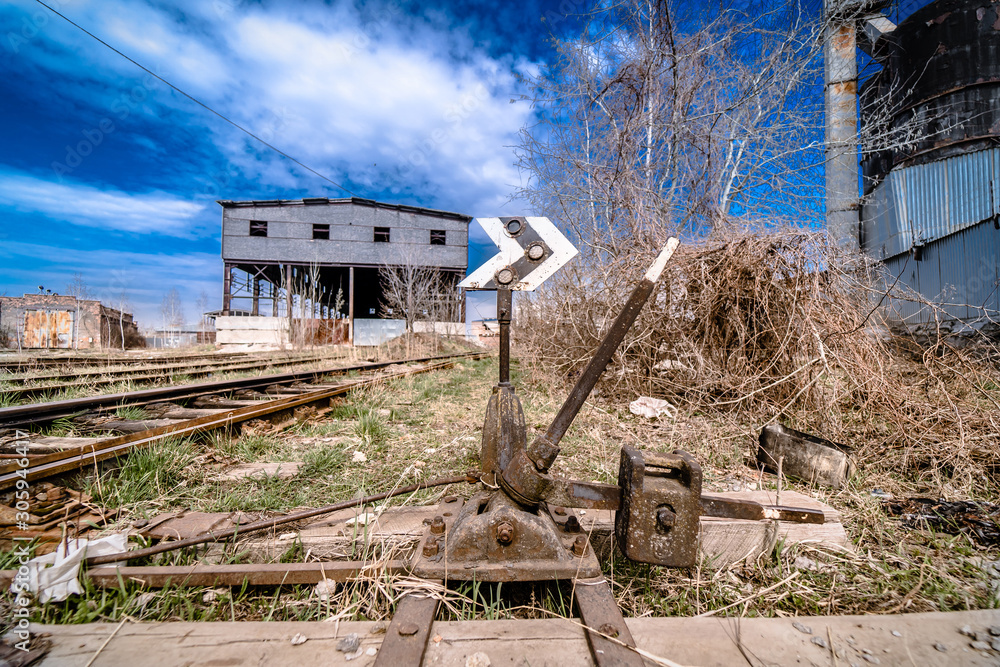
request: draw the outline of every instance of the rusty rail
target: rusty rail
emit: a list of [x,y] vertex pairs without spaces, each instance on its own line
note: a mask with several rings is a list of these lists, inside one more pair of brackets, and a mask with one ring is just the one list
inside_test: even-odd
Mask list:
[[7,383],[19,383],[23,384],[57,378],[74,377],[94,377],[81,382],[72,382],[60,384],[21,386],[0,390],[0,395],[12,396],[19,399],[34,398],[77,388],[92,388],[112,385],[128,380],[139,382],[153,382],[170,378],[175,375],[186,375],[191,377],[208,376],[214,373],[304,365],[330,359],[322,356],[310,356],[301,358],[273,360],[266,359],[233,361],[216,364],[180,364],[144,369],[128,369],[112,371],[98,370],[74,374],[8,379]]
[[484,353],[468,353],[461,355],[447,355],[362,364],[350,366],[288,373],[157,388],[34,404],[0,408],[0,427],[14,428],[36,424],[104,407],[117,407],[124,404],[140,406],[154,402],[187,399],[243,389],[255,389],[272,385],[315,381],[324,376],[341,375],[354,371],[369,371],[404,363],[421,363],[448,359],[475,358],[481,357]]
[[[165,438],[187,436],[233,425],[241,422],[293,411],[297,408],[326,401],[360,387],[382,381],[450,367],[460,358],[478,358],[486,355],[482,353],[471,353],[416,369],[409,369],[383,376],[354,380],[335,386],[242,408],[230,410],[221,410],[216,414],[131,434],[98,441],[80,448],[29,458],[29,466],[21,466],[22,461],[14,460],[0,467],[0,489],[11,487],[20,479],[31,481],[57,475],[124,454],[133,449],[150,445]],[[413,360],[382,363],[380,367],[396,364],[413,363]]]

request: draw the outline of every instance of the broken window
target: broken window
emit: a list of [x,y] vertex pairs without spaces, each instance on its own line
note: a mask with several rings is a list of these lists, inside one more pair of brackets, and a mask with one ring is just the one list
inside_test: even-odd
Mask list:
[[430,230],[430,245],[446,245],[446,230]]
[[329,240],[330,236],[330,224],[312,224],[312,238],[315,240]]
[[390,242],[390,228],[386,227],[374,227],[374,242]]
[[249,235],[252,237],[267,237],[267,226],[269,224],[265,221],[250,221]]

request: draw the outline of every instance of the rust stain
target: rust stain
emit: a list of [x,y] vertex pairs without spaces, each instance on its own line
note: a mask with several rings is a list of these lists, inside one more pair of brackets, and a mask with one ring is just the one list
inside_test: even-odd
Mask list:
[[32,348],[58,348],[67,349],[71,347],[73,327],[73,311],[60,311],[26,310],[24,331],[25,347]]

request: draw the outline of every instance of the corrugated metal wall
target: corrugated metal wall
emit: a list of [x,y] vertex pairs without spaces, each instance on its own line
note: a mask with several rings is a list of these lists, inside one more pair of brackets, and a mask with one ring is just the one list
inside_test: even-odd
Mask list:
[[894,170],[871,194],[862,211],[862,240],[864,249],[879,259],[890,258],[909,251],[916,242],[926,244],[1000,215],[1000,147],[962,155],[927,164]]
[[[908,252],[886,259],[884,263],[892,281],[898,275],[901,283],[907,285],[927,299],[938,304],[951,317],[972,323],[985,317],[1000,322],[1000,231],[991,219],[946,236],[926,245],[923,249],[921,261],[916,261]],[[889,320],[915,325],[934,321],[934,312],[913,301],[893,300],[886,306]]]

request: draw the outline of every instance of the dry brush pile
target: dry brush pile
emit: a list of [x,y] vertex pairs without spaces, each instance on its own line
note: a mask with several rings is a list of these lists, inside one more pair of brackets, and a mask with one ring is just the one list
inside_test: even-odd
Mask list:
[[[905,293],[879,267],[854,257],[842,257],[827,247],[823,234],[784,229],[735,232],[680,246],[631,332],[607,370],[597,392],[620,403],[644,395],[668,399],[683,414],[721,415],[758,425],[775,420],[852,445],[867,483],[944,495],[995,496],[1000,448],[1000,348],[981,334],[961,349],[943,333],[918,347],[911,338],[888,331],[881,316],[887,304],[917,297]],[[598,262],[579,262],[531,299],[521,299],[515,338],[537,371],[558,373],[568,383],[581,370],[656,253],[651,245]]]

